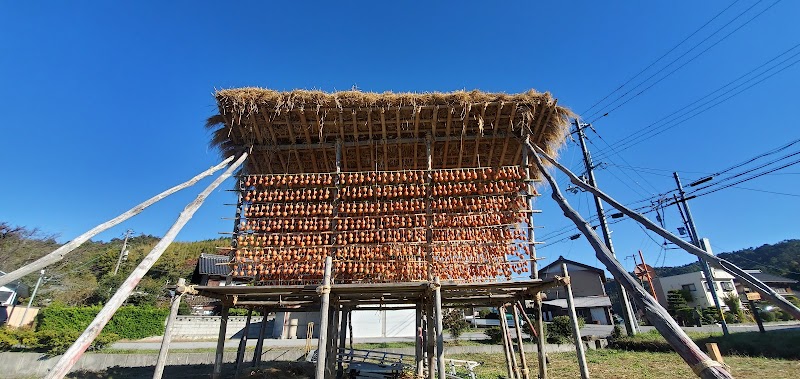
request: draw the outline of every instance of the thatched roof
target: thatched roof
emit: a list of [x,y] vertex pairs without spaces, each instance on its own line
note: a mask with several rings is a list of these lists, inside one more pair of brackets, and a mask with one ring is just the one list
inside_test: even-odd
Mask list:
[[210,117],[207,126],[213,131],[212,144],[227,156],[246,150],[252,151],[246,170],[250,174],[317,172],[335,172],[336,140],[342,141],[342,171],[426,169],[427,165],[426,138],[431,140],[433,168],[453,168],[519,165],[521,160],[521,145],[519,141],[527,129],[531,131],[531,140],[550,153],[555,153],[563,143],[568,130],[568,119],[572,114],[568,109],[559,106],[549,93],[530,91],[519,94],[486,93],[481,91],[442,93],[371,93],[352,91],[330,93],[300,90],[282,92],[258,88],[218,90],[215,94],[220,114]]

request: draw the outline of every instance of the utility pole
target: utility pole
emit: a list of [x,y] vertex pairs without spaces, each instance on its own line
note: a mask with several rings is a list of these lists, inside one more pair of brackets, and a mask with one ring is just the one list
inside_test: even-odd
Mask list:
[[29,301],[20,321],[20,326],[23,326],[27,314],[32,305],[34,299],[38,290],[38,289],[42,282],[44,277],[45,271],[43,268],[40,272],[40,274],[30,298]]
[[[622,306],[623,315],[625,323],[627,335],[632,336],[637,333],[636,319],[633,313],[631,304],[626,291],[622,286],[620,281],[617,280],[620,301]],[[579,138],[583,154],[585,167],[587,172],[588,180],[588,184],[596,188],[597,185],[593,170],[594,168],[590,154],[585,141],[586,137],[583,128],[589,124],[581,124],[577,118],[574,121]],[[611,238],[602,203],[598,196],[593,196],[599,221],[602,231],[605,243],[610,252],[616,257]]]
[[[692,244],[701,249],[708,252],[709,250],[700,240],[695,224],[692,217],[678,173],[673,173],[679,192],[679,208],[682,207],[685,215],[685,221],[690,231],[691,240]],[[729,331],[724,316],[716,289],[716,283],[712,272],[706,260],[697,257],[706,279],[706,284],[711,294],[715,307],[718,312],[722,329],[725,336],[729,335]]]
[[112,276],[115,276],[117,274],[121,264],[124,255],[126,251],[127,243],[130,236],[133,232],[133,230],[129,229],[125,232],[125,236],[122,248],[121,248],[117,262]]

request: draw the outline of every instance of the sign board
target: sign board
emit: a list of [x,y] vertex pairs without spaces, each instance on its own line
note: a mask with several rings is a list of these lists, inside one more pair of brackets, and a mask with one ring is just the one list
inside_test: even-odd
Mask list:
[[747,300],[750,301],[754,301],[761,300],[761,296],[760,293],[756,292],[748,292],[750,293],[746,293]]

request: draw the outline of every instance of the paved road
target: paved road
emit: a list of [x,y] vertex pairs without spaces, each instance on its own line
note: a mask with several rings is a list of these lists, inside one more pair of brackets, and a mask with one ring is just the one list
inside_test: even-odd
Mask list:
[[[160,339],[152,338],[138,341],[117,342],[112,345],[114,349],[137,350],[158,350],[160,346]],[[216,341],[177,341],[173,340],[170,349],[212,349],[216,347]],[[295,347],[302,348],[308,342],[304,339],[266,339],[264,345],[265,350],[272,347]],[[611,335],[613,327],[608,325],[586,325],[580,330],[583,336],[592,335],[603,337]],[[800,329],[800,322],[796,321],[770,323],[765,325],[765,330]],[[357,343],[406,342],[413,342],[413,338],[363,338],[353,341]],[[758,331],[756,324],[730,324],[729,329],[732,333]],[[683,329],[690,332],[721,332],[721,327],[717,325],[707,325],[700,327],[684,327]],[[481,329],[469,331],[463,334],[460,339],[473,340],[479,340],[487,338]],[[239,339],[229,339],[225,341],[225,348],[238,348]],[[653,330],[653,326],[640,326],[640,332],[646,332]],[[246,346],[255,346],[256,339],[249,339]],[[311,346],[317,346],[317,339],[311,339]],[[449,336],[445,336],[446,340],[450,340]]]

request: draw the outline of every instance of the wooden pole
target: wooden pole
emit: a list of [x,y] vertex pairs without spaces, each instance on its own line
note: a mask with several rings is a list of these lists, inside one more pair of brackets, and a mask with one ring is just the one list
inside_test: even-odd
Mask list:
[[753,315],[754,319],[756,322],[760,333],[764,333],[766,332],[758,309],[757,309],[755,304],[753,300],[749,299],[748,300],[748,304]]
[[424,344],[423,321],[422,303],[419,299],[416,306],[416,323],[415,354],[416,370],[415,372],[418,379],[423,378],[424,376],[424,355],[423,348]]
[[224,353],[224,343],[226,339],[227,326],[229,313],[229,307],[227,304],[223,304],[220,317],[220,324],[216,349],[215,354],[215,359],[211,379],[219,379],[221,378]]
[[[527,149],[522,149],[522,166],[524,171],[526,184],[525,187],[525,198],[526,206],[530,212],[526,221],[527,225],[527,234],[530,263],[530,279],[538,279],[538,266],[535,238],[533,204],[535,189],[532,176],[531,177],[529,158]],[[529,134],[527,128],[523,128],[523,137],[525,141],[529,141]]]
[[522,379],[530,379],[532,373],[528,369],[528,362],[525,356],[525,351],[524,342],[526,342],[522,340],[522,322],[520,322],[519,312],[517,309],[516,304],[512,304],[511,308],[513,312],[511,314],[514,318],[514,330],[517,334],[517,344],[519,347],[519,362],[522,367]]
[[266,308],[261,308],[262,320],[260,325],[258,338],[255,349],[252,364],[253,367],[259,366],[261,362],[261,358],[263,349],[263,344],[265,336],[266,330],[266,325],[267,317],[268,313]]
[[[552,197],[559,205],[567,218],[571,220],[586,238],[595,251],[597,257],[606,267],[613,276],[632,293],[640,308],[644,310],[648,319],[667,341],[674,350],[678,353],[697,375],[704,379],[721,378],[733,378],[726,370],[700,350],[668,313],[623,267],[614,257],[600,238],[592,228],[569,204],[562,194],[554,178],[546,169],[538,154],[531,154],[541,174],[547,181],[552,189]],[[552,164],[559,165],[552,158],[547,158]],[[540,148],[536,151],[543,156],[547,157]],[[528,148],[533,149],[529,143]]]
[[520,362],[521,366],[522,378],[525,379],[530,379],[530,374],[527,363],[524,348],[524,343],[522,335],[521,325],[519,313],[515,303],[512,307],[512,314],[515,325],[515,331],[517,338],[517,342],[519,349]]
[[[346,345],[347,331],[347,325],[348,325],[351,312],[351,308],[343,308],[342,313],[341,322],[339,336],[339,342],[337,350],[337,358],[340,353],[343,358],[344,356],[344,350]],[[337,378],[341,379],[344,374],[343,359],[338,359]]]
[[245,324],[243,335],[241,336],[237,351],[237,354],[235,366],[235,378],[238,378],[244,358],[248,337],[252,314],[253,312],[253,308],[249,308]]
[[185,279],[181,277],[178,281],[178,285],[172,298],[172,303],[170,309],[170,313],[166,321],[165,329],[161,344],[153,377],[153,379],[161,379],[163,374],[164,368],[166,364],[169,347],[171,341],[173,324],[179,309],[180,302],[183,294],[179,289],[185,287]]
[[155,203],[181,190],[192,186],[202,179],[216,172],[226,166],[234,157],[229,157],[217,165],[210,168],[187,181],[171,188],[143,202],[123,213],[115,218],[97,226],[60,247],[54,251],[20,268],[0,277],[0,287],[12,282],[29,274],[40,270],[62,259],[69,253],[96,235],[119,224],[124,221],[138,214],[146,208]]
[[506,318],[505,307],[501,305],[498,308],[500,329],[501,329],[502,340],[506,362],[508,379],[515,379],[518,377],[515,373],[516,365],[514,361],[513,347],[511,346]]
[[650,230],[688,252],[702,258],[718,267],[723,269],[755,290],[786,312],[790,314],[796,319],[800,320],[800,308],[795,306],[768,286],[742,269],[728,261],[720,258],[701,249],[687,242],[652,222],[642,215],[626,207],[595,187],[589,185],[582,181],[568,169],[549,156],[540,147],[527,143],[528,148],[535,151],[540,155],[568,176],[573,184],[596,195],[613,207]]
[[434,299],[436,323],[436,341],[437,359],[438,379],[446,379],[446,368],[444,355],[443,322],[441,286],[439,276],[435,277],[434,294]]
[[435,327],[435,323],[433,311],[434,305],[431,297],[429,293],[426,303],[426,344],[427,364],[428,378],[433,379],[435,376],[435,354],[436,350]]
[[[573,295],[570,282],[569,280],[564,287],[565,291],[569,315],[572,323],[573,333],[573,339],[575,344],[578,361],[582,379],[589,379],[589,373],[585,355],[585,351],[582,339],[581,338],[580,330],[577,313],[575,308]],[[565,279],[569,277],[566,263],[561,263],[561,269],[562,275]]]
[[315,379],[325,379],[325,368],[327,348],[329,323],[330,293],[332,261],[332,257],[328,256],[325,261],[323,283],[318,289],[321,298],[320,303],[320,324],[318,341],[317,356],[315,375]]
[[329,326],[331,329],[328,336],[329,340],[327,346],[328,350],[327,354],[326,371],[326,377],[330,378],[334,378],[336,374],[336,366],[338,347],[338,340],[340,316],[341,313],[338,299],[334,301],[332,305],[333,311],[329,313],[330,322]]
[[537,333],[537,349],[539,372],[539,379],[547,379],[547,358],[545,349],[546,339],[544,327],[542,304],[542,291],[535,294],[535,304],[537,316],[537,322],[536,327]]
[[47,379],[63,378],[80,358],[83,353],[102,330],[105,325],[133,291],[143,277],[156,262],[166,249],[176,237],[179,232],[192,217],[212,191],[233,174],[236,169],[244,162],[248,155],[246,151],[205,189],[197,197],[194,201],[187,205],[173,225],[151,251],[140,263],[120,286],[116,293],[112,296],[83,333],[64,354],[48,374]]

